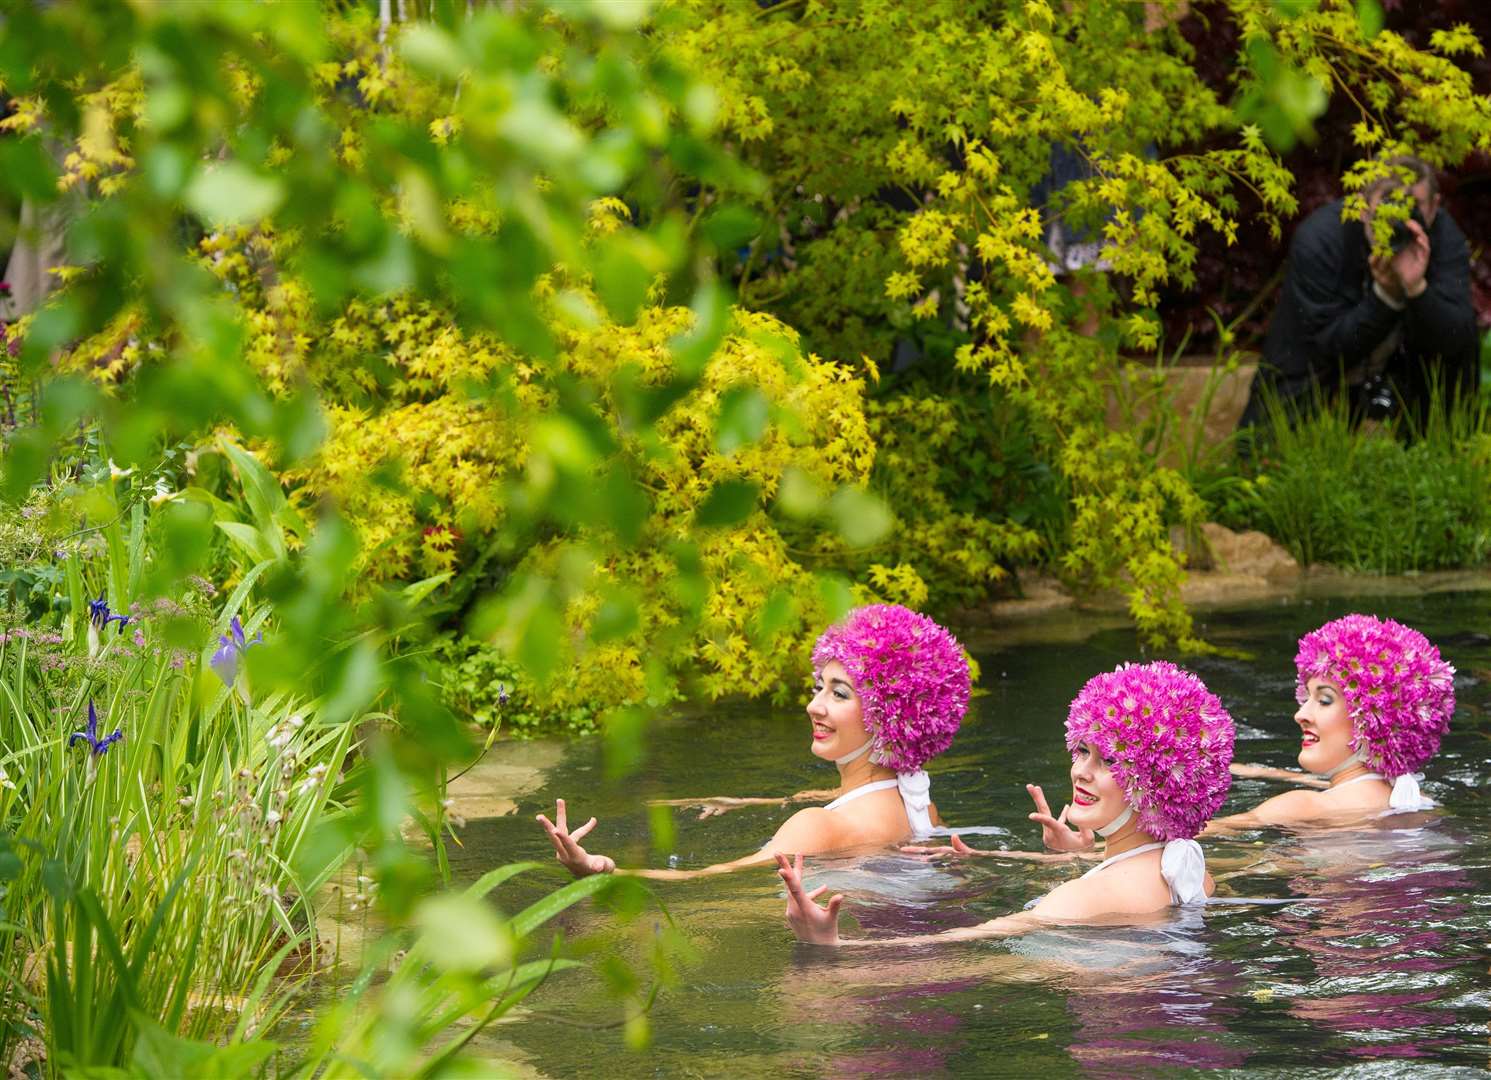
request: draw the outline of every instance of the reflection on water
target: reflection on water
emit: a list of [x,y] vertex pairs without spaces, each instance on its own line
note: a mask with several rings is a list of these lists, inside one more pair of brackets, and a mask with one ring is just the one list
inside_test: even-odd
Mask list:
[[[542,1014],[503,1026],[492,1044],[548,1076],[733,1076],[1140,1075],[1216,1068],[1266,1076],[1348,1068],[1355,1075],[1468,1075],[1490,1065],[1487,929],[1491,906],[1491,817],[1486,810],[1490,690],[1472,673],[1491,671],[1491,596],[1451,595],[1362,604],[1318,602],[1210,616],[1209,637],[1254,653],[1252,660],[1208,659],[1192,663],[1239,719],[1239,759],[1286,765],[1294,752],[1292,656],[1298,634],[1356,607],[1400,619],[1428,633],[1462,674],[1453,733],[1427,773],[1426,789],[1445,813],[1392,818],[1360,830],[1296,834],[1268,831],[1205,844],[1223,896],[1285,900],[1280,906],[1222,905],[1175,913],[1141,927],[1055,929],[1016,940],[937,948],[824,951],[795,946],[783,925],[780,885],[767,869],[659,888],[692,943],[697,960],[653,1011],[654,1044],[644,1055],[626,1052],[594,974],[558,976],[540,992]],[[804,720],[740,707],[655,730],[652,757],[639,783],[612,789],[600,784],[599,746],[581,744],[515,816],[471,823],[456,871],[472,879],[496,862],[549,856],[531,815],[559,794],[573,799],[575,812],[599,815],[595,849],[656,865],[666,856],[649,853],[643,796],[783,793],[832,781],[806,752]],[[933,764],[934,796],[946,820],[988,827],[983,846],[1038,844],[1023,786],[1028,779],[1064,791],[1067,761],[1059,734],[1068,701],[1089,675],[1139,654],[1131,635],[1107,632],[1080,646],[973,649],[990,678],[953,750]],[[970,924],[1008,911],[1081,871],[1077,866],[990,862],[939,864],[888,852],[854,859],[810,860],[810,881],[849,895],[846,910],[871,937],[925,932]],[[743,854],[791,812],[772,807],[741,811],[702,823],[679,813],[675,855],[687,867]],[[566,915],[568,929],[635,953],[635,936],[584,909]],[[1238,781],[1224,813],[1244,809],[1281,788],[1259,781]],[[509,898],[503,904],[527,903],[545,883],[533,882]]]

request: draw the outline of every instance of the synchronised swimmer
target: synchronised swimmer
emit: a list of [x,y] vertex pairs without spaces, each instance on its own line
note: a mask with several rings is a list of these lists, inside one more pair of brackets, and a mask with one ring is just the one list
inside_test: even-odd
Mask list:
[[[1102,858],[1098,864],[1010,915],[944,933],[886,938],[840,939],[837,923],[843,895],[818,903],[827,886],[808,891],[802,881],[804,856],[854,854],[927,836],[941,823],[924,765],[949,747],[967,709],[970,683],[967,656],[951,634],[931,619],[896,604],[860,607],[823,633],[813,650],[814,694],[808,705],[813,755],[838,766],[839,787],[781,798],[673,800],[715,814],[741,805],[829,798],[828,805],[798,810],[760,850],[732,861],[694,870],[628,869],[579,845],[597,821],[569,830],[564,800],[557,801],[555,821],[539,814],[559,861],[577,875],[614,872],[673,880],[774,864],[786,887],[788,925],[800,940],[821,945],[928,944],[1015,935],[1058,924],[1145,922],[1171,906],[1204,903],[1216,890],[1197,837],[1270,826],[1342,828],[1434,808],[1419,788],[1420,772],[1437,751],[1454,709],[1453,669],[1421,633],[1394,621],[1355,613],[1328,623],[1301,639],[1296,657],[1300,771],[1233,763],[1234,723],[1227,710],[1196,675],[1165,661],[1123,665],[1089,679],[1067,712],[1064,741],[1071,754],[1071,797],[1059,815],[1052,814],[1041,787],[1028,784],[1045,852],[975,850],[954,834],[948,846],[902,848],[926,855],[1020,859]],[[1300,786],[1242,813],[1216,819],[1234,776],[1292,781]]]

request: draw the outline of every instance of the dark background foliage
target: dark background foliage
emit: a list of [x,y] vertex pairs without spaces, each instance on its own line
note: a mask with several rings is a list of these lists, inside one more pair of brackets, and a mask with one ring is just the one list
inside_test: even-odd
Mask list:
[[[1273,240],[1257,212],[1257,200],[1241,190],[1238,242],[1228,247],[1216,233],[1200,234],[1195,289],[1170,288],[1162,292],[1161,314],[1168,339],[1176,343],[1189,331],[1188,352],[1210,353],[1217,327],[1209,311],[1217,311],[1225,324],[1247,314],[1237,333],[1241,345],[1256,343],[1266,328],[1278,277],[1294,227],[1313,211],[1341,194],[1340,176],[1360,155],[1351,138],[1351,125],[1359,118],[1351,101],[1345,94],[1333,94],[1327,112],[1317,119],[1315,141],[1299,143],[1284,159],[1295,178],[1300,212],[1285,225],[1281,240]],[[1473,299],[1481,329],[1491,328],[1491,156],[1481,152],[1441,175],[1444,203],[1471,244]],[[1221,4],[1198,5],[1180,24],[1181,33],[1195,51],[1194,68],[1221,97],[1231,95],[1243,55],[1238,24]],[[1476,0],[1383,0],[1384,29],[1402,35],[1414,48],[1427,48],[1432,31],[1460,23],[1468,24],[1482,42],[1491,40],[1491,2]],[[1471,73],[1476,94],[1491,93],[1491,55],[1458,57],[1457,63]]]

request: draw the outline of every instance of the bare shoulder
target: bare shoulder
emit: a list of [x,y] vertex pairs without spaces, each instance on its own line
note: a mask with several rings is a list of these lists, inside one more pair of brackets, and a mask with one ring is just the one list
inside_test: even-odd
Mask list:
[[1268,824],[1286,824],[1291,822],[1312,820],[1329,815],[1331,807],[1323,792],[1304,790],[1293,790],[1273,797],[1260,804],[1250,814],[1259,821]]
[[1031,913],[1047,921],[1075,921],[1096,919],[1104,916],[1145,914],[1167,908],[1171,902],[1169,889],[1159,873],[1158,859],[1138,858],[1108,867],[1099,874],[1066,882],[1042,899]]
[[822,807],[808,807],[798,811],[781,825],[764,850],[792,854],[813,854],[832,850],[843,845],[845,839],[840,816]]

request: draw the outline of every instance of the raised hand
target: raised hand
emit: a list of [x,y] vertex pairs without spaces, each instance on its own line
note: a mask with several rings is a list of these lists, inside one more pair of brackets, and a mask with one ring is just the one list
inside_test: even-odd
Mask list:
[[1431,246],[1426,233],[1418,222],[1410,219],[1405,224],[1413,239],[1391,255],[1374,255],[1369,258],[1369,267],[1374,280],[1396,303],[1419,296],[1427,286],[1426,276],[1431,256]]
[[899,850],[904,853],[931,856],[952,856],[965,857],[1000,854],[996,852],[989,852],[973,848],[969,846],[955,834],[950,837],[950,844],[942,846],[927,846],[907,845],[901,846]]
[[1410,219],[1406,224],[1414,239],[1391,257],[1392,269],[1400,285],[1403,295],[1408,298],[1416,297],[1424,290],[1431,251],[1427,234],[1418,222]]
[[785,916],[788,925],[800,941],[816,944],[834,946],[839,945],[838,926],[838,913],[844,899],[841,893],[831,896],[825,908],[814,901],[828,889],[826,885],[807,893],[802,886],[802,854],[797,854],[791,862],[786,855],[779,852],[776,856],[780,875],[787,889],[787,905]]
[[568,829],[566,805],[564,799],[556,799],[556,823],[552,823],[545,815],[539,814],[536,819],[547,832],[555,848],[556,859],[578,878],[599,873],[608,873],[615,870],[615,861],[607,856],[589,854],[578,842],[593,829],[598,820],[594,817],[572,832]]
[[1059,817],[1052,815],[1042,789],[1039,785],[1027,784],[1027,790],[1034,802],[1036,811],[1028,815],[1029,819],[1041,825],[1043,843],[1049,850],[1065,852],[1078,852],[1090,850],[1095,846],[1095,838],[1092,829],[1073,829],[1066,821],[1071,806],[1065,805]]

